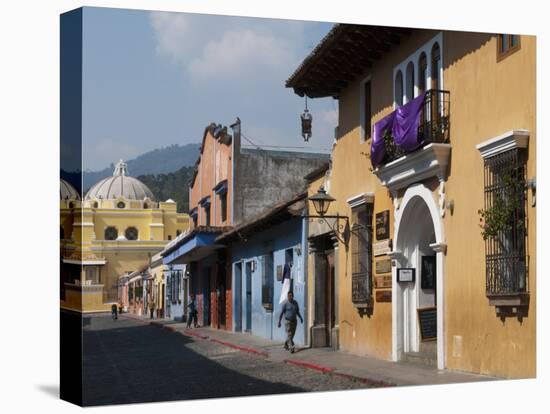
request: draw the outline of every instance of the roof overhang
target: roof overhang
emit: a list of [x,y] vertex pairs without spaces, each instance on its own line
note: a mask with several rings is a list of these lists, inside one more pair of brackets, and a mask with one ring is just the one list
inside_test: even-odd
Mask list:
[[303,212],[307,207],[307,193],[302,193],[288,200],[281,202],[271,209],[249,220],[242,223],[238,226],[220,235],[216,240],[219,243],[228,244],[235,241],[243,241],[248,237],[268,229],[283,222],[297,217],[301,217]]
[[215,240],[219,233],[199,233],[185,242],[170,253],[163,257],[163,263],[166,265],[185,264],[200,260],[212,254],[217,250],[225,246],[217,244],[216,245]]
[[305,59],[286,82],[286,87],[291,87],[297,95],[302,96],[306,95],[311,98],[320,97],[338,97],[343,89],[359,76],[364,74],[372,65],[393,47],[399,44],[402,38],[409,35],[414,29],[393,27],[346,24],[336,24]]

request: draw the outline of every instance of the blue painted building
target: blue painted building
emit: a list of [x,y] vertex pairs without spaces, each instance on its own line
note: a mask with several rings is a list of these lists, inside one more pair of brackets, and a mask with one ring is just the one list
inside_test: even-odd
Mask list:
[[[281,306],[280,299],[283,286],[283,276],[285,265],[290,266],[291,288],[307,325],[307,301],[307,251],[303,251],[306,245],[307,221],[301,217],[306,206],[306,193],[300,195],[279,204],[270,210],[240,225],[218,237],[215,242],[230,245],[231,255],[233,296],[232,300],[233,318],[232,329],[237,332],[246,332],[268,339],[284,342],[286,338],[284,326],[284,317],[281,329],[277,326]],[[294,340],[297,346],[305,346],[308,342],[306,325],[299,322]]]

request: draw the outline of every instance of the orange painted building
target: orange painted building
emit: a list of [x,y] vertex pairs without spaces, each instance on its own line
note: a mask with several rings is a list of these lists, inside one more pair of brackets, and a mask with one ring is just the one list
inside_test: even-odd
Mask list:
[[228,131],[228,127],[213,123],[206,127],[203,134],[201,149],[189,187],[191,229],[170,242],[162,253],[164,264],[188,264],[189,289],[196,297],[199,324],[232,331],[232,294],[231,247],[216,244],[216,237],[238,224],[259,214],[306,188],[302,177],[328,160],[328,153],[290,151],[283,148],[270,149],[241,145],[241,124],[238,118]]

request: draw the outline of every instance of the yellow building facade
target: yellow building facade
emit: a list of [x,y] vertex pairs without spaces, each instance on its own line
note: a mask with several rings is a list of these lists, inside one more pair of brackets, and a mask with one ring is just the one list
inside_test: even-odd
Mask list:
[[[334,96],[339,102],[339,120],[330,169],[309,178],[309,195],[315,194],[321,185],[334,198],[327,215],[339,214],[350,218],[351,235],[348,245],[330,236],[331,229],[317,219],[310,219],[310,249],[309,268],[311,328],[324,330],[320,346],[328,345],[353,353],[395,361],[408,360],[430,364],[440,369],[451,369],[510,378],[535,377],[536,335],[536,198],[535,37],[346,25],[337,25],[307,58],[286,83],[300,96]],[[424,143],[414,150],[388,155],[396,143],[385,143],[386,157],[376,165],[371,161],[376,123],[421,95],[425,96],[421,124],[433,127],[431,140],[424,129]],[[320,276],[334,271],[334,295],[315,296]],[[315,313],[316,302],[321,303],[326,315],[335,314],[332,322]],[[509,202],[510,194],[518,196],[516,205]],[[344,64],[332,66],[338,55]],[[328,66],[334,69],[319,76]]]
[[156,201],[150,190],[138,180],[128,175],[126,164],[121,160],[116,166],[113,176],[100,181],[90,188],[82,201],[76,191],[62,190],[67,183],[62,183],[61,208],[61,308],[82,312],[100,312],[110,310],[112,304],[118,302],[118,280],[119,276],[135,271],[151,263],[154,255],[163,249],[166,244],[188,228],[188,215],[177,212],[177,207],[174,201]]

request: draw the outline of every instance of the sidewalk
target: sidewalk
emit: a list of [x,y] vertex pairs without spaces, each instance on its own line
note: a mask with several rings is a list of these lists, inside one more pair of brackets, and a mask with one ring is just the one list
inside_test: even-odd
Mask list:
[[343,377],[381,387],[394,386],[444,384],[494,380],[498,378],[446,370],[438,370],[432,367],[405,362],[391,362],[370,357],[353,355],[342,351],[334,351],[329,348],[298,348],[296,353],[292,354],[284,350],[281,343],[243,333],[237,333],[207,328],[186,329],[186,324],[174,321],[151,319],[126,314],[122,317],[128,317],[165,328],[199,340],[209,340],[260,357],[267,358],[275,362],[287,363],[309,369],[313,369],[330,375]]

